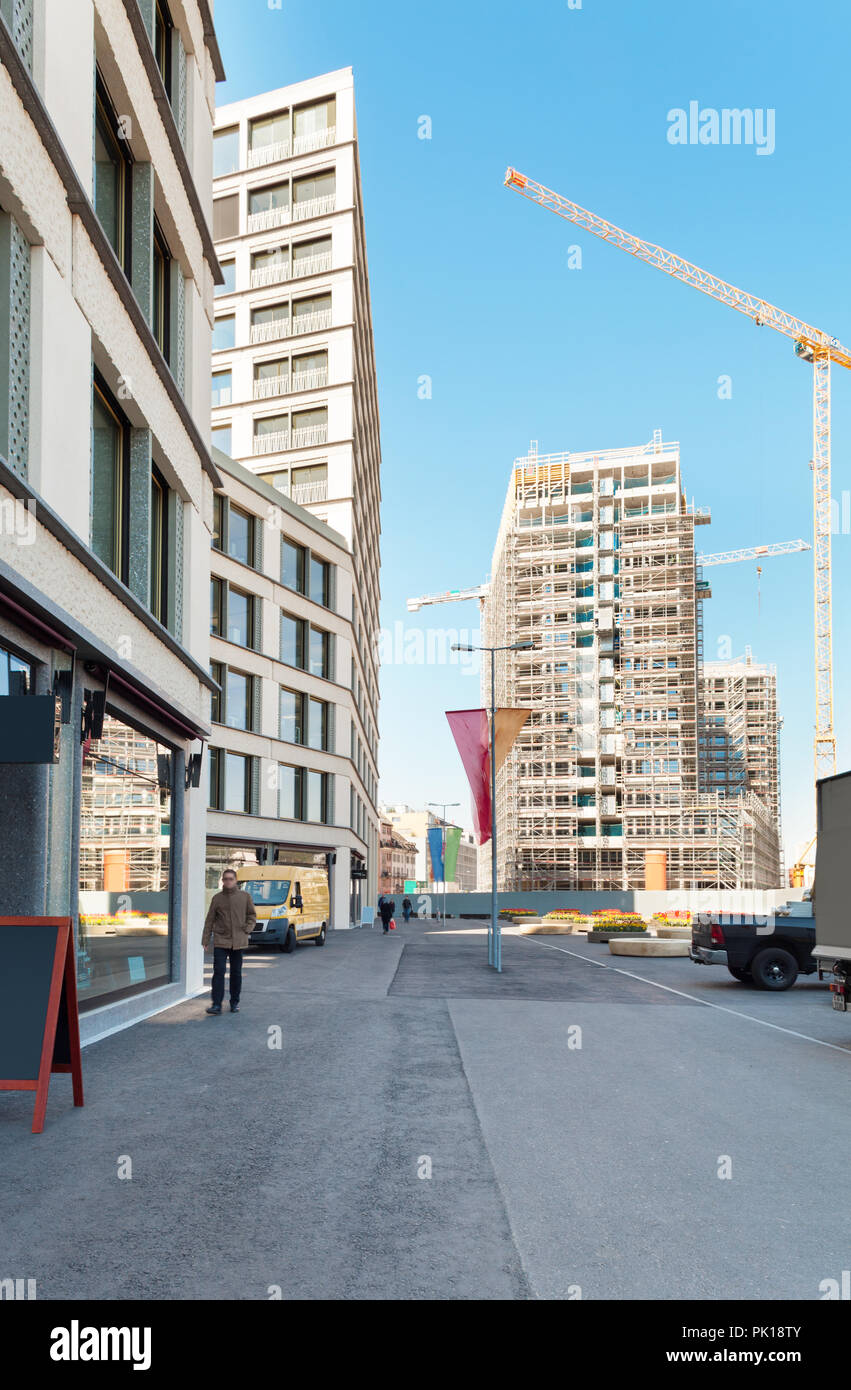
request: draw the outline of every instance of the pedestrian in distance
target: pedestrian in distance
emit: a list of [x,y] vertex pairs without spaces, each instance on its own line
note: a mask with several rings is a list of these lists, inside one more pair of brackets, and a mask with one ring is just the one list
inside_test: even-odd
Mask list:
[[403,900],[402,906],[403,910],[403,915],[405,923],[409,922],[412,912],[412,904],[409,898],[406,896]]
[[234,870],[226,869],[222,876],[222,890],[212,898],[204,926],[202,940],[204,950],[213,949],[212,1001],[206,1012],[211,1015],[221,1015],[225,984],[225,972],[229,967],[230,1009],[232,1014],[239,1010],[242,976],[242,957],[250,942],[250,934],[256,923],[256,914],[251,894],[237,887],[237,878]]
[[379,907],[379,911],[382,923],[384,934],[388,934],[390,929],[389,925],[395,913],[395,900],[382,896]]

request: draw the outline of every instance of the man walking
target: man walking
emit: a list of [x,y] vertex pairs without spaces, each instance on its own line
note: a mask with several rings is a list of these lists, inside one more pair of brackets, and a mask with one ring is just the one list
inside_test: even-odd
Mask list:
[[248,947],[250,934],[256,923],[256,912],[250,894],[237,888],[236,871],[227,868],[222,875],[222,891],[213,896],[205,921],[202,940],[204,951],[208,950],[212,941],[214,964],[212,984],[212,1004],[206,1011],[209,1015],[221,1015],[224,994],[226,966],[230,973],[230,1012],[238,1012],[241,990],[242,968],[242,953]]
[[393,919],[395,911],[395,901],[386,897],[381,897],[379,909],[384,934],[389,934],[389,923]]
[[412,904],[409,898],[405,896],[402,903],[403,913],[405,923],[409,922],[412,912]]

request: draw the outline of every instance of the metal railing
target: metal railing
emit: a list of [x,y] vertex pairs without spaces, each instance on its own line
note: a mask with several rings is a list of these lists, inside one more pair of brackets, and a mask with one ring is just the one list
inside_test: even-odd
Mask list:
[[324,273],[331,270],[332,262],[331,252],[329,251],[294,261],[292,268],[292,278],[302,278],[316,274]]
[[295,136],[293,143],[293,155],[297,156],[332,146],[336,141],[336,124],[323,129]]
[[248,168],[255,168],[292,157],[292,147],[290,139],[256,147],[250,147],[248,153]]
[[290,430],[284,430],[259,434],[255,434],[253,440],[253,451],[254,455],[268,454],[288,450],[290,446]]
[[292,443],[293,448],[310,447],[327,444],[328,422],[321,424],[317,424],[299,428],[294,428],[291,433]]
[[281,376],[259,378],[254,380],[253,399],[257,400],[266,399],[287,393],[290,388],[290,375],[279,375]]
[[300,221],[326,215],[334,211],[336,204],[336,194],[332,194],[322,197],[310,199],[294,203],[292,207],[292,221]]
[[292,335],[311,333],[331,328],[331,309],[317,311],[301,315],[294,315],[292,322]]
[[290,269],[288,261],[280,261],[251,269],[250,288],[255,289],[283,282],[290,278]]
[[289,335],[289,316],[283,316],[274,320],[251,324],[250,333],[250,343],[254,344],[277,340]]
[[328,496],[328,487],[327,480],[292,484],[289,495],[295,503],[302,505],[327,501]]
[[306,391],[327,387],[328,382],[328,369],[325,367],[303,372],[292,373],[290,387],[291,392]]

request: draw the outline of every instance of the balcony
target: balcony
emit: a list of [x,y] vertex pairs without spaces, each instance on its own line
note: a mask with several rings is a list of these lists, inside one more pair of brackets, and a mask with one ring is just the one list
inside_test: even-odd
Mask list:
[[310,132],[303,135],[296,135],[293,142],[293,155],[298,156],[329,147],[336,143],[336,125],[320,130]]
[[294,316],[292,323],[292,335],[307,334],[325,330],[331,327],[331,310],[328,309]]
[[335,211],[336,201],[336,194],[332,194],[322,197],[306,200],[294,204],[292,208],[292,221],[301,221],[327,215]]
[[300,505],[305,505],[328,501],[328,487],[327,480],[292,484],[289,495],[292,501]]
[[253,455],[262,455],[284,451],[290,449],[290,430],[282,430],[260,434],[255,434],[253,440]]
[[267,399],[288,393],[290,387],[290,375],[285,375],[255,379],[253,386],[253,400]]
[[325,367],[299,373],[293,373],[291,377],[291,384],[289,389],[293,392],[301,392],[324,388],[328,383],[328,369]]
[[260,167],[292,157],[291,142],[288,140],[248,149],[248,168],[251,169]]
[[251,289],[262,288],[287,281],[290,277],[290,269],[287,262],[276,263],[251,269],[250,284]]
[[307,448],[326,444],[328,431],[327,423],[292,429],[291,435],[293,448]]
[[332,269],[332,260],[331,251],[294,261],[292,271],[292,278],[297,279],[327,272]]
[[247,220],[247,233],[254,233],[271,229],[286,225],[291,221],[291,207],[287,205],[268,209],[255,213],[249,213]]
[[274,341],[289,336],[289,317],[281,318],[252,324],[250,330],[250,341],[251,345]]

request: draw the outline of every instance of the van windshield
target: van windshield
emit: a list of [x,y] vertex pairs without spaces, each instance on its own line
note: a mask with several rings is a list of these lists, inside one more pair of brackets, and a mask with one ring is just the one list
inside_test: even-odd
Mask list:
[[249,893],[256,906],[270,906],[285,905],[288,899],[291,880],[279,879],[281,880],[245,880],[239,886]]

